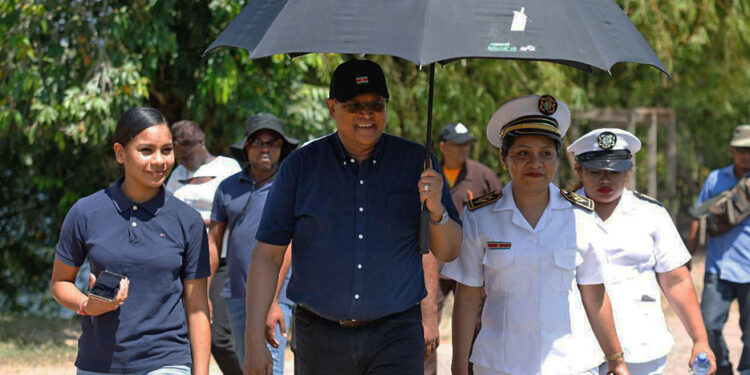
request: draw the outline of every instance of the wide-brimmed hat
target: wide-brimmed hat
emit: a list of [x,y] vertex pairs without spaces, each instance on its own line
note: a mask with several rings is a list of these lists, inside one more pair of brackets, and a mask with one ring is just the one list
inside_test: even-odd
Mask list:
[[566,149],[573,153],[577,162],[581,164],[584,168],[591,169],[615,171],[626,171],[630,169],[632,165],[632,155],[636,153],[641,147],[641,142],[636,136],[625,130],[617,128],[602,128],[593,130],[579,138]]
[[247,162],[247,155],[244,149],[246,142],[257,132],[265,129],[273,131],[279,134],[284,141],[281,154],[280,161],[282,160],[297,147],[299,140],[287,136],[284,132],[282,122],[275,116],[269,113],[261,112],[250,117],[245,124],[245,134],[242,140],[235,143],[230,146],[230,154],[236,159],[242,162]]
[[730,142],[730,146],[735,147],[750,147],[750,125],[740,125],[735,128],[733,132],[733,136]]

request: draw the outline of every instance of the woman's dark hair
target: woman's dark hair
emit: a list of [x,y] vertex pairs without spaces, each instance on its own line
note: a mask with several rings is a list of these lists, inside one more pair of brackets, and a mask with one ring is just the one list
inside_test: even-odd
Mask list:
[[118,121],[114,134],[114,142],[119,143],[124,147],[135,137],[144,130],[150,127],[163,124],[167,126],[167,122],[163,114],[155,108],[147,107],[134,107],[125,112]]
[[[505,157],[508,155],[509,149],[512,145],[517,139],[517,138],[526,134],[509,134],[504,136],[502,140],[502,144],[501,151],[502,156]],[[561,142],[556,139],[551,138],[554,143],[557,156],[559,157],[560,153],[561,146]],[[532,135],[537,135],[535,134],[529,134]]]

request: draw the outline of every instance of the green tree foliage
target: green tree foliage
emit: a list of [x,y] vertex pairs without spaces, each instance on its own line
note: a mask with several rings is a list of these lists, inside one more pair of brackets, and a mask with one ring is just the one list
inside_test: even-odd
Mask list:
[[[208,135],[209,150],[225,155],[227,145],[241,136],[244,119],[259,111],[273,112],[285,121],[292,135],[304,140],[318,137],[334,129],[323,102],[332,69],[346,57],[313,53],[293,60],[283,55],[249,62],[246,51],[223,49],[205,56],[200,55],[244,5],[240,2],[225,0],[67,0],[0,1],[0,7],[0,196],[0,308],[18,310],[35,301],[26,297],[45,290],[54,257],[54,247],[62,220],[73,202],[106,186],[121,173],[111,156],[111,133],[121,113],[135,105],[151,105],[163,111],[170,122],[188,118],[200,123]],[[732,126],[749,120],[746,89],[750,86],[750,5],[744,0],[693,0],[655,1],[617,0],[674,76],[671,81],[654,69],[633,64],[617,64],[610,73],[598,71],[590,73],[548,63],[487,60],[461,60],[436,69],[434,137],[445,122],[464,122],[478,140],[472,156],[492,167],[505,181],[495,149],[483,140],[486,122],[501,103],[511,98],[532,93],[549,93],[569,104],[570,108],[659,106],[675,109],[679,119],[679,203],[681,208],[690,205],[707,171],[728,162],[726,147]],[[388,131],[420,142],[424,137],[428,73],[408,62],[385,56],[367,56],[384,65],[392,97],[388,112]],[[562,162],[561,183],[571,178],[570,169]],[[640,168],[638,179],[645,182],[645,169]],[[665,173],[660,173],[660,186],[664,186]]]

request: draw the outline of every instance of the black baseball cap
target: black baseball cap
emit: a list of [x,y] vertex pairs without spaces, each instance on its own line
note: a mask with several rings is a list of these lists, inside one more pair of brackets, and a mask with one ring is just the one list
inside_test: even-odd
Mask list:
[[254,115],[247,120],[245,124],[245,134],[242,140],[235,143],[230,146],[230,154],[236,159],[243,162],[247,161],[247,156],[244,147],[248,139],[255,133],[263,129],[271,130],[277,133],[284,139],[284,143],[281,154],[280,161],[298,146],[299,141],[286,135],[283,130],[283,125],[280,119],[269,113],[262,112]]
[[384,74],[381,68],[377,63],[367,60],[352,59],[341,64],[336,68],[332,76],[330,85],[329,98],[333,98],[340,102],[345,102],[354,97],[362,94],[371,93],[376,93],[389,100],[389,95]]
[[465,125],[459,122],[457,123],[450,123],[444,126],[441,130],[439,134],[439,140],[444,141],[449,140],[457,144],[462,144],[467,142],[476,140],[469,132]]

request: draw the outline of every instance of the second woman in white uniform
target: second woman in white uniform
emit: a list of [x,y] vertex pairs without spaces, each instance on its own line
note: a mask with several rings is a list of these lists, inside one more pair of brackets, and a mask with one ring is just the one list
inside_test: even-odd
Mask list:
[[[486,130],[490,143],[501,150],[501,162],[513,180],[501,192],[495,191],[470,201],[462,216],[464,235],[461,252],[456,260],[444,266],[442,273],[458,282],[453,311],[453,357],[452,370],[454,375],[468,374],[471,365],[476,375],[598,374],[598,366],[607,356],[610,370],[618,374],[628,374],[616,334],[611,310],[604,286],[603,255],[595,247],[598,240],[592,201],[576,194],[561,191],[551,183],[559,157],[561,139],[570,124],[570,114],[565,104],[551,97],[532,95],[505,103],[493,116]],[[486,293],[481,329],[472,348],[475,321],[481,301],[482,287]]]
[[[685,265],[691,258],[669,214],[658,201],[625,188],[632,165],[632,156],[641,148],[641,142],[632,134],[624,130],[613,128],[602,128],[587,133],[567,148],[577,157],[575,169],[583,185],[576,192],[595,201],[597,224],[607,240],[598,247],[604,250],[608,259],[606,287],[611,300],[618,334],[621,341],[629,370],[634,375],[655,375],[664,373],[668,354],[673,344],[673,339],[667,327],[661,305],[661,288],[693,341],[690,365],[699,352],[706,352],[715,370],[715,358],[708,345],[706,332],[691,277]],[[607,369],[604,363],[599,372],[604,375]]]

